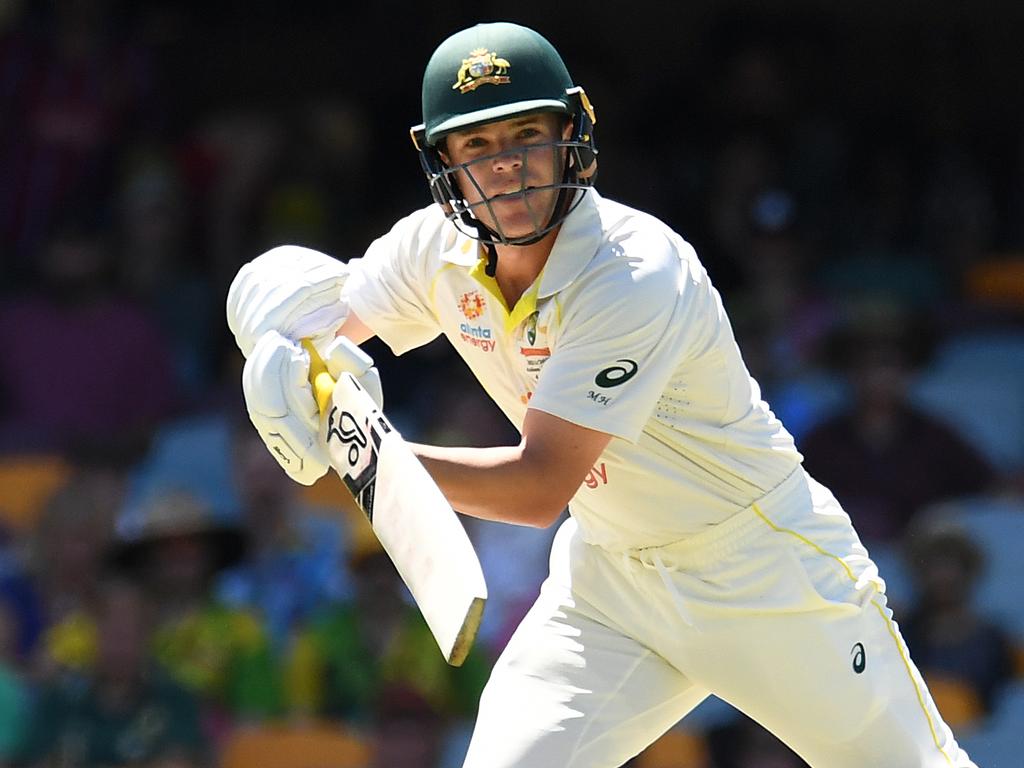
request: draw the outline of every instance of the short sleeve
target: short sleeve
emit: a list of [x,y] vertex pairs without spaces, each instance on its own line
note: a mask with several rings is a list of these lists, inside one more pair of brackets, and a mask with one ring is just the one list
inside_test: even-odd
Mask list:
[[[623,250],[565,293],[558,334],[529,406],[583,426],[636,442],[675,372],[701,333],[701,314],[698,302],[705,293],[698,284],[702,277],[691,272],[694,262],[681,258],[676,244],[660,234],[636,236],[618,246]],[[642,258],[631,259],[628,254],[642,252]]]
[[343,288],[342,297],[348,301],[353,312],[398,355],[429,342],[439,335],[441,330],[430,304],[430,287],[434,277],[431,256],[439,252],[439,226],[429,209],[423,209],[400,221],[386,234],[373,242],[362,257],[349,261],[351,272]]

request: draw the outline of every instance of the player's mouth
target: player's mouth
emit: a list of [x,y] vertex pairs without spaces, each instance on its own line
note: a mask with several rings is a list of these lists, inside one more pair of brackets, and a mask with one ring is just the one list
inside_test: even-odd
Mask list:
[[490,203],[515,203],[522,202],[527,198],[531,196],[538,191],[540,191],[539,187],[532,185],[523,186],[515,189],[497,193],[489,197]]

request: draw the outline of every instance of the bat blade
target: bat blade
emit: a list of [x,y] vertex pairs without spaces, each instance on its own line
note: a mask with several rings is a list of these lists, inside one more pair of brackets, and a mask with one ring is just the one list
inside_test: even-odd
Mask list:
[[412,594],[445,659],[454,666],[460,666],[470,650],[480,624],[487,594],[483,573],[474,548],[455,512],[422,464],[353,375],[344,373],[335,383],[323,419],[322,433],[334,468],[370,522],[374,532]]

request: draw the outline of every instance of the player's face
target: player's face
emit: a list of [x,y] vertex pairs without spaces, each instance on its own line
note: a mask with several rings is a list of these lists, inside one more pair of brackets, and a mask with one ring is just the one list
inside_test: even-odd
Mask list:
[[571,127],[562,117],[551,113],[541,113],[485,124],[448,135],[442,158],[451,167],[461,167],[456,175],[461,190],[475,217],[491,229],[509,238],[528,236],[548,223],[559,192],[552,186],[561,180],[565,162],[565,150],[552,144],[569,138]]

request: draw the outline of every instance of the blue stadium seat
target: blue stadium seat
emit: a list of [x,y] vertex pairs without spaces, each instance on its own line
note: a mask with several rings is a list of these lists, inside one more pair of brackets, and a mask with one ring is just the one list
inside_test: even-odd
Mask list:
[[995,711],[988,721],[976,730],[957,738],[971,756],[976,764],[993,768],[1020,766],[1022,762],[1022,750],[1024,744],[1022,740],[1021,729],[1024,722],[1024,682],[1018,682],[1007,688],[1001,697]]
[[961,501],[962,519],[986,554],[986,567],[977,587],[976,600],[980,611],[997,619],[1020,640],[1024,642],[1024,601],[1021,594],[1021,587],[1024,583],[1024,500],[1016,500],[993,498],[980,498]]
[[209,506],[219,519],[232,519],[238,513],[239,505],[232,475],[232,436],[228,420],[220,416],[203,417],[199,416],[166,423],[155,435],[148,454],[136,468],[130,478],[122,515],[118,526],[123,534],[132,528],[135,516],[152,497],[169,492],[186,489]]
[[949,341],[940,348],[932,364],[915,382],[910,396],[917,405],[955,427],[1000,469],[1009,470],[1024,466],[1024,333],[993,331],[960,336]]

